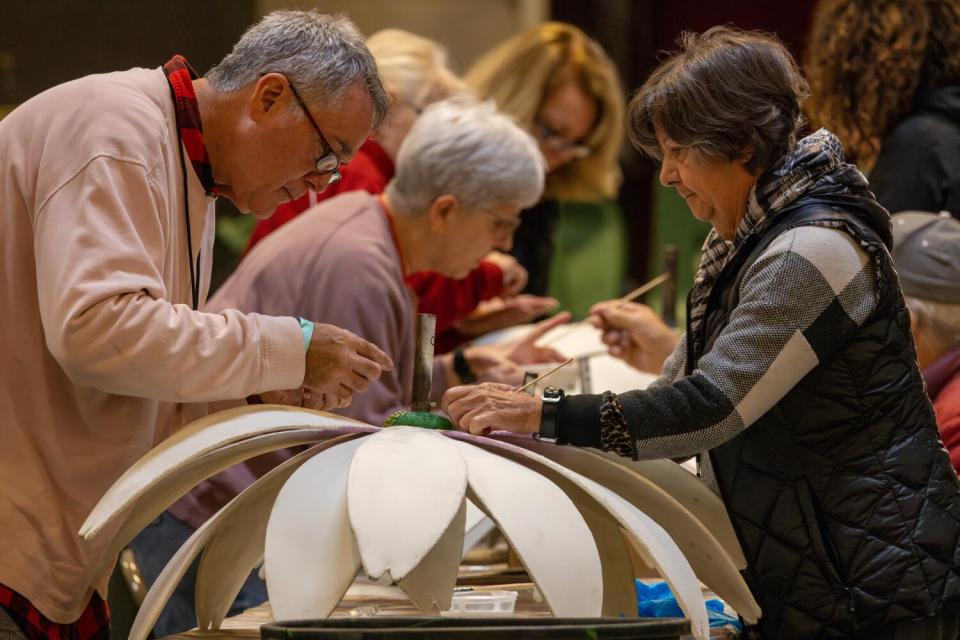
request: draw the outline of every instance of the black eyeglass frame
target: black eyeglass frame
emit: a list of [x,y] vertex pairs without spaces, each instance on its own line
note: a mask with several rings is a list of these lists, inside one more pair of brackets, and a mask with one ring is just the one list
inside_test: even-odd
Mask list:
[[342,177],[340,169],[340,160],[329,143],[299,94],[292,83],[288,80],[288,85],[294,97],[315,130],[327,151],[315,160],[315,172],[322,176],[330,175],[328,184],[339,182]]

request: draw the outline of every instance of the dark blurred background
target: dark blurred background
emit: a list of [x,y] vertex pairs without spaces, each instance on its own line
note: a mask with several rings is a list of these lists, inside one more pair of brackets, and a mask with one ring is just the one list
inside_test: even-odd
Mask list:
[[[0,117],[22,101],[51,86],[87,74],[140,66],[157,67],[174,53],[184,54],[201,74],[224,55],[247,26],[266,13],[279,8],[315,8],[328,13],[346,12],[366,34],[391,25],[434,38],[448,47],[453,70],[463,71],[477,55],[514,33],[548,19],[573,22],[600,42],[618,65],[628,97],[655,65],[660,50],[669,49],[682,30],[700,31],[723,22],[777,33],[800,57],[815,0],[774,3],[752,0],[733,0],[717,3],[688,0],[402,0],[324,0],[317,2],[273,0],[167,0],[160,2],[39,0],[32,2],[0,0]],[[668,242],[680,246],[680,283],[689,282],[695,258],[708,228],[692,219],[677,196],[657,185],[655,165],[627,146],[623,156],[624,180],[620,200],[629,236],[624,291],[656,272],[661,247]],[[223,198],[218,204],[218,229],[214,283],[219,283],[232,269],[253,223],[252,216],[241,216]]]

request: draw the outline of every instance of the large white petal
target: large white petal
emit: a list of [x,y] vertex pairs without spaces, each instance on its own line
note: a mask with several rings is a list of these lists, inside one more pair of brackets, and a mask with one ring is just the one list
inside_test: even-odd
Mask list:
[[[265,523],[271,507],[283,484],[296,469],[307,460],[335,442],[331,441],[317,446],[286,460],[247,488],[216,513],[190,536],[168,562],[148,591],[138,611],[129,635],[130,640],[142,640],[147,638],[167,602],[185,573],[198,555],[224,527],[231,528],[247,525],[258,526],[255,521],[258,517]],[[198,598],[206,588],[198,582]],[[256,553],[262,553],[262,538]]]
[[[199,564],[195,586],[197,619],[199,630],[218,629],[252,570],[262,561],[268,520],[277,495],[290,475],[310,458],[329,448],[359,437],[364,434],[351,434],[332,439],[311,448],[283,464],[265,477],[271,478],[271,487],[262,489],[256,497],[250,496],[243,504],[224,514],[219,525],[206,546]],[[271,477],[277,471],[276,481]],[[294,459],[298,462],[288,466]]]
[[[538,471],[562,487],[573,484],[584,492],[579,496],[585,496],[595,503],[593,509],[606,509],[620,524],[630,540],[644,556],[653,560],[659,573],[669,584],[681,608],[690,621],[694,637],[706,640],[709,636],[709,624],[698,579],[680,550],[666,531],[638,509],[616,494],[597,483],[539,454],[505,442],[457,432],[445,432],[449,437],[466,440]],[[566,492],[577,502],[572,490],[568,488]]]
[[275,501],[266,532],[264,551],[264,564],[269,595],[274,616],[277,620],[327,617],[340,601],[359,570],[360,560],[349,524],[346,498],[347,476],[351,461],[365,439],[361,438],[329,448],[304,463],[288,480]]
[[647,460],[635,461],[617,455],[611,452],[602,452],[596,451],[597,455],[601,455],[621,466],[630,468],[657,485],[685,507],[705,526],[724,548],[738,569],[743,570],[748,565],[722,500],[692,473],[670,460]]
[[603,578],[599,555],[591,532],[573,503],[559,487],[543,476],[519,464],[465,443],[457,443],[468,468],[468,481],[472,497],[497,523],[501,531],[516,551],[555,615],[571,617],[595,617],[601,615],[603,598]]
[[434,431],[413,427],[390,427],[364,439],[350,467],[347,494],[350,521],[360,552],[364,569],[371,578],[378,579],[387,571],[394,582],[398,581],[414,568],[436,544],[460,509],[465,497],[467,477],[466,467],[454,444]]
[[[142,493],[125,513],[126,517],[118,531],[114,534],[101,557],[101,567],[107,566],[134,537],[155,518],[193,487],[214,474],[238,462],[281,448],[311,444],[344,434],[343,430],[307,427],[274,432],[241,440],[187,461],[164,477],[156,479],[146,492]],[[357,432],[352,427],[348,432]]]
[[176,472],[188,462],[233,443],[279,431],[287,431],[303,427],[332,430],[331,435],[360,431],[372,431],[377,428],[332,414],[304,409],[266,405],[241,407],[216,413],[191,423],[148,452],[116,481],[91,511],[80,530],[81,536],[89,540],[160,480]]
[[460,561],[463,553],[465,524],[467,508],[467,501],[463,501],[461,507],[440,539],[434,547],[418,565],[399,581],[399,585],[421,611],[435,613],[449,609],[451,605],[453,592],[457,580]]
[[[637,468],[623,464],[619,460],[608,458],[595,451],[576,447],[559,446],[517,436],[496,436],[498,438],[543,455],[599,483],[625,499],[654,520],[667,531],[683,552],[699,579],[728,603],[749,622],[754,623],[760,614],[760,609],[733,560],[711,531],[684,506],[655,483],[644,476]],[[664,461],[676,468],[677,473],[661,472],[661,476],[675,479],[670,484],[678,488],[691,484],[683,480],[692,480],[702,486],[691,474],[670,461]],[[713,508],[713,502],[701,501],[698,495],[698,502]],[[714,493],[706,492],[719,502]],[[676,478],[683,473],[687,478]]]

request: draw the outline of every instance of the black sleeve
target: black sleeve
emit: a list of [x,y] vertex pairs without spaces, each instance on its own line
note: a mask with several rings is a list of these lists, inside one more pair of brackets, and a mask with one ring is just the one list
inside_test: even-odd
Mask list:
[[942,148],[944,141],[938,138],[938,127],[928,122],[926,118],[913,118],[901,124],[885,140],[875,165],[869,176],[870,187],[880,204],[891,213],[909,210],[937,212],[945,207],[946,171],[944,153],[949,151]]
[[577,446],[599,448],[601,440],[600,415],[600,410],[604,400],[602,395],[596,394],[581,394],[563,397],[558,412],[558,443]]

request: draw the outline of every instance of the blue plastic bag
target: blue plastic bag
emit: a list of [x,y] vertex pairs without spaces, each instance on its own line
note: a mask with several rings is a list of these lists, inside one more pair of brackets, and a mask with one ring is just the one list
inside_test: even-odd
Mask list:
[[[635,581],[638,600],[639,616],[644,617],[658,618],[671,617],[685,617],[666,581],[648,584],[636,579]],[[742,631],[742,624],[738,617],[724,613],[724,603],[718,599],[710,599],[705,601],[710,627],[717,628],[728,626],[734,626],[738,631]]]

